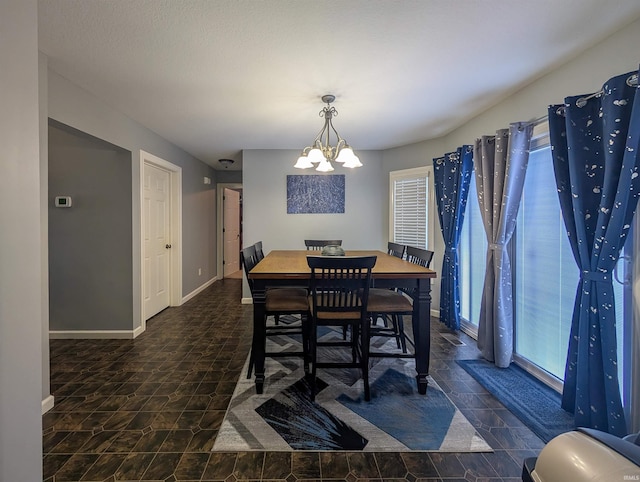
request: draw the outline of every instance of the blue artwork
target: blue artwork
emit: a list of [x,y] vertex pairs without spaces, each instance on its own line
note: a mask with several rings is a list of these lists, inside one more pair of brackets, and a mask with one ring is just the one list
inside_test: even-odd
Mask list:
[[345,175],[287,175],[287,214],[326,213],[345,213]]

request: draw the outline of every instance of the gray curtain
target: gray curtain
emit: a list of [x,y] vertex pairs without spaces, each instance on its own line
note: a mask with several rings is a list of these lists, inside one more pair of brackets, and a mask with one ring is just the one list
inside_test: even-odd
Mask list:
[[478,334],[478,346],[484,358],[503,368],[508,367],[511,363],[513,351],[513,293],[511,263],[507,247],[514,231],[519,206],[522,194],[528,160],[533,123],[512,123],[509,128],[498,130],[495,136],[484,136],[476,141],[474,148],[474,163],[478,198],[487,240],[489,244],[486,259],[486,270],[481,305]]

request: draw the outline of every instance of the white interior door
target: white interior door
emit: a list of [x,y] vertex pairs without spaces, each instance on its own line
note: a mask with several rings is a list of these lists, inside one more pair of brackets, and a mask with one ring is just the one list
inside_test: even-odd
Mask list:
[[152,165],[145,163],[143,174],[144,245],[144,291],[143,295],[144,309],[144,319],[147,320],[169,306],[170,300],[169,282],[170,278],[170,251],[171,247],[170,224],[170,173]]
[[240,249],[240,193],[231,189],[225,188],[223,200],[224,208],[224,250],[223,254],[224,266],[224,277],[227,277],[236,272],[240,269],[239,255]]

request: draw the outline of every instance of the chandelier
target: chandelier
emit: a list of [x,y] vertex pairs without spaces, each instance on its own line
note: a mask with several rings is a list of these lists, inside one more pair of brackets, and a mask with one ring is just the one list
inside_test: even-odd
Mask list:
[[[353,168],[362,166],[362,164],[349,145],[340,136],[332,123],[332,119],[339,113],[330,105],[335,99],[335,95],[324,95],[321,100],[328,105],[319,112],[319,116],[325,119],[324,126],[318,134],[311,145],[304,148],[294,167],[302,169],[312,168],[317,163],[316,170],[322,172],[329,172],[334,170],[332,162],[342,163],[344,167]],[[330,142],[330,138],[332,131],[336,138],[335,146],[331,146]]]

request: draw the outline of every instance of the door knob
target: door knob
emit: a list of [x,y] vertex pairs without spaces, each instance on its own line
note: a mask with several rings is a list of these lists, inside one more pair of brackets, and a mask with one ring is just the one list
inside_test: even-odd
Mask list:
[[171,248],[171,244],[166,244],[165,247],[166,249],[170,249]]

